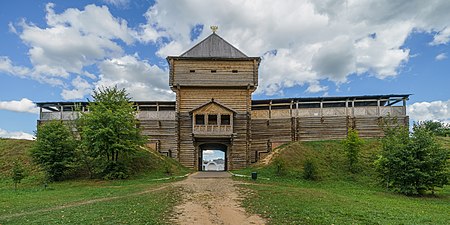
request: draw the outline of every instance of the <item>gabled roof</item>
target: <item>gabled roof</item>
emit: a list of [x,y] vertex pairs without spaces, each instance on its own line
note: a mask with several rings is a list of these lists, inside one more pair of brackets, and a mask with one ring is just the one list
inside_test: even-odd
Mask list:
[[196,45],[178,57],[182,58],[247,58],[249,57],[215,33],[212,34]]
[[198,110],[210,104],[215,104],[223,108],[225,108],[225,109],[234,113],[238,113],[236,111],[218,102],[214,100],[214,98],[211,99],[211,100],[191,110],[190,113],[194,113],[193,112]]

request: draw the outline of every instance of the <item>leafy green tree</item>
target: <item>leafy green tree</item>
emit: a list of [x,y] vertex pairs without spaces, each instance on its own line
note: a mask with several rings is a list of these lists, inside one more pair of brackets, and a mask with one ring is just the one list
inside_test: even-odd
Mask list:
[[435,139],[433,133],[423,127],[419,126],[414,127],[411,137],[407,127],[397,126],[385,128],[385,136],[382,140],[382,151],[380,157],[375,163],[380,176],[386,187],[402,194],[411,195],[423,194],[427,191],[431,191],[434,193],[435,187],[441,187],[448,183],[448,160],[450,156],[448,150],[441,147]]
[[356,165],[358,162],[359,156],[363,142],[363,141],[359,136],[357,130],[350,128],[349,128],[347,136],[343,143],[344,145],[344,149],[348,160],[349,166],[349,170],[353,173],[357,172]]
[[16,161],[13,166],[12,169],[11,174],[12,172],[12,178],[14,185],[14,189],[17,190],[17,184],[21,182],[21,180],[25,177],[24,170],[23,166]]
[[70,129],[60,121],[54,121],[50,121],[39,126],[36,133],[36,140],[35,144],[31,150],[31,156],[33,157],[34,161],[41,165],[47,174],[50,181],[58,181],[62,180],[66,173],[73,165],[76,160],[75,151],[77,144]]
[[448,124],[442,123],[444,122],[434,121],[429,120],[427,121],[419,121],[419,122],[414,124],[414,127],[421,127],[429,131],[438,136],[450,136],[450,125]]
[[105,87],[94,91],[92,96],[93,100],[88,106],[89,112],[82,113],[78,128],[80,133],[83,146],[91,157],[97,161],[97,170],[103,177],[108,179],[125,178],[128,173],[127,168],[124,164],[124,160],[126,156],[134,153],[143,143],[143,139],[137,126],[136,111],[125,90],[123,89]]

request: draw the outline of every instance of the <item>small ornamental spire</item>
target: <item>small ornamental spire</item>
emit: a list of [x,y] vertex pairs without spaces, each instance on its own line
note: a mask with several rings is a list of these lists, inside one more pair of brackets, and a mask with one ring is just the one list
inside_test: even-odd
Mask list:
[[218,26],[210,26],[210,30],[211,29],[213,33],[216,33],[217,29],[218,31]]

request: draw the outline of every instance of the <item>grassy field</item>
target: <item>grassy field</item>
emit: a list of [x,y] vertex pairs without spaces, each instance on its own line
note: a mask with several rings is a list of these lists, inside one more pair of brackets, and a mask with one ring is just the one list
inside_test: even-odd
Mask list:
[[[171,210],[180,197],[178,192],[168,183],[177,179],[158,181],[157,178],[167,178],[167,168],[170,167],[174,177],[175,176],[190,172],[172,160],[151,152],[140,152],[133,169],[144,169],[148,172],[142,172],[127,180],[108,181],[100,180],[80,179],[51,183],[45,189],[43,183],[43,174],[38,166],[31,161],[28,152],[33,143],[32,141],[0,139],[0,224],[122,224],[128,223],[135,224],[162,224],[166,223]],[[27,176],[19,186],[18,190],[14,190],[13,182],[10,178],[10,170],[15,160],[21,162],[24,166]]]
[[[243,204],[250,212],[257,213],[268,219],[273,224],[450,224],[450,187],[448,186],[438,191],[437,195],[424,197],[408,197],[388,192],[378,184],[372,162],[376,157],[379,144],[378,140],[366,140],[362,150],[361,160],[358,166],[359,172],[355,174],[349,173],[341,143],[336,141],[326,141],[299,143],[293,143],[285,147],[280,155],[285,167],[284,174],[280,176],[276,175],[274,164],[264,165],[258,165],[236,172],[236,173],[249,175],[253,171],[257,171],[259,177],[269,178],[270,180],[259,179],[244,185],[250,191],[246,191]],[[302,180],[303,166],[306,159],[312,160],[315,164],[318,171],[319,181]]]

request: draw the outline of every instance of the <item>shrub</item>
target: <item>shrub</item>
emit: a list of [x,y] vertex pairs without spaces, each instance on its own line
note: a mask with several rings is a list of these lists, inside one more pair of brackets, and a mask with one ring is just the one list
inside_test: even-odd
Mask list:
[[11,173],[13,182],[14,183],[14,187],[15,191],[17,188],[17,184],[21,182],[21,180],[25,177],[24,170],[23,166],[17,162],[14,162]]
[[277,155],[273,161],[273,165],[275,166],[275,174],[278,176],[286,175],[285,174],[286,171],[285,164],[284,158],[283,160],[279,154],[278,157]]
[[385,129],[385,136],[382,140],[382,152],[378,159],[375,163],[382,181],[388,188],[400,193],[407,195],[412,195],[423,194],[427,191],[434,193],[435,187],[441,187],[448,183],[448,166],[449,152],[440,146],[430,131],[421,126],[415,126],[411,137],[407,127],[396,126],[394,127],[389,127]]
[[315,164],[310,160],[309,159],[305,161],[304,168],[303,178],[307,180],[317,180],[317,173]]
[[62,180],[66,173],[75,164],[72,164],[76,161],[75,150],[77,145],[70,130],[60,121],[50,121],[39,126],[36,133],[36,140],[35,144],[31,150],[31,155],[34,161],[42,167],[46,173],[49,180],[52,181],[57,181]]
[[358,162],[359,155],[361,150],[360,150],[363,143],[363,141],[359,136],[357,131],[351,128],[349,128],[347,137],[344,142],[344,147],[347,159],[348,159],[349,170],[353,173],[357,172],[356,165]]

